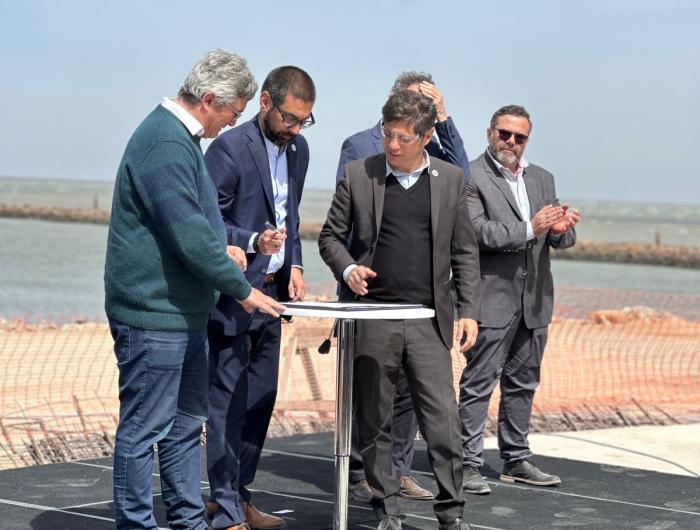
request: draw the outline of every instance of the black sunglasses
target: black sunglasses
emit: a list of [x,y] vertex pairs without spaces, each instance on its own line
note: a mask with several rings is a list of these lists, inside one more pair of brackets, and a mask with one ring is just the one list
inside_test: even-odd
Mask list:
[[496,130],[498,134],[500,140],[505,142],[509,140],[514,135],[516,145],[522,145],[530,138],[526,135],[518,133],[505,129],[497,128]]

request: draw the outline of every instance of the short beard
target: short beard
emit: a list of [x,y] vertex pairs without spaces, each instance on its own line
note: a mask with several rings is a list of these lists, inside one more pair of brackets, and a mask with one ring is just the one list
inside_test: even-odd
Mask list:
[[274,133],[271,126],[269,122],[269,112],[263,119],[263,132],[266,138],[279,147],[284,147],[291,138],[292,137],[285,136],[280,133]]
[[495,156],[498,161],[502,164],[507,166],[512,165],[517,165],[521,159],[514,154],[508,154],[502,151],[497,151]]
[[520,161],[520,157],[514,154],[506,154],[505,152],[497,150],[493,145],[489,145],[489,151],[493,157],[501,164],[506,166],[513,165],[517,165]]

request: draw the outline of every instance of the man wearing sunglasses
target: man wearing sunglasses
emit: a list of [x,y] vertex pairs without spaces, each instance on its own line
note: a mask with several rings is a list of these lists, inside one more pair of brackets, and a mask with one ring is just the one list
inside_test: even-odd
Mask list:
[[451,275],[456,286],[458,317],[456,344],[465,352],[476,340],[478,312],[478,249],[467,208],[463,173],[458,167],[429,156],[425,148],[432,136],[437,111],[431,100],[407,89],[392,92],[382,110],[383,153],[348,164],[338,185],[319,239],[320,254],[340,285],[339,299],[386,303],[422,304],[435,309],[435,318],[411,320],[358,320],[356,330],[353,391],[358,438],[357,447],[364,461],[364,470],[373,494],[371,503],[379,522],[378,530],[397,530],[402,528],[399,503],[401,476],[392,465],[392,418],[399,371],[405,374],[438,488],[434,509],[441,530],[464,530],[470,527],[462,518],[463,504],[461,453],[459,419],[453,386],[450,350],[454,340],[454,313],[450,289]]
[[[425,147],[430,157],[450,162],[463,170],[467,182],[469,178],[469,163],[461,137],[451,117],[447,114],[443,95],[433,82],[431,75],[423,72],[405,71],[398,76],[390,92],[406,89],[421,94],[431,99],[435,105],[437,113],[434,127],[435,133]],[[429,490],[422,488],[411,474],[414,450],[414,443],[418,429],[418,423],[414,412],[404,373],[400,372],[393,414],[392,434],[393,440],[393,455],[392,464],[401,478],[400,496],[414,500],[433,500],[433,495]],[[384,152],[381,119],[375,126],[352,135],[343,142],[336,177],[336,182],[341,179],[346,165],[350,162]],[[349,495],[357,502],[370,503],[372,496],[363,469],[362,457],[357,449],[357,429],[353,428],[352,449],[351,448]]]
[[476,345],[467,354],[467,365],[461,377],[459,404],[462,427],[464,490],[472,494],[489,494],[491,489],[479,471],[483,463],[483,436],[491,394],[499,381],[501,393],[498,420],[498,444],[504,464],[501,480],[539,486],[560,485],[560,477],[542,472],[529,460],[532,456],[528,443],[529,424],[534,394],[540,380],[540,369],[552,315],[553,289],[548,248],[566,248],[574,245],[576,238],[574,227],[580,218],[579,213],[558,202],[553,175],[540,167],[527,162],[523,157],[532,129],[530,116],[522,106],[510,105],[496,111],[487,130],[488,149],[471,164],[472,181],[467,186],[469,210],[480,248],[481,286],[480,326]]
[[[274,299],[298,301],[304,298],[306,288],[303,276],[298,210],[309,160],[308,144],[299,131],[314,124],[312,109],[316,95],[314,83],[306,72],[294,66],[282,66],[271,71],[261,87],[259,113],[246,123],[222,134],[209,148],[205,156],[208,171],[217,187],[219,206],[227,231],[228,243],[246,249],[248,264],[245,276],[249,282]],[[259,313],[252,315],[239,310],[232,298],[223,295],[209,319],[208,334],[210,346],[209,383],[210,414],[207,424],[207,459],[211,492],[208,507],[214,529],[279,528],[285,525],[284,519],[258,511],[251,502],[251,493],[247,488],[254,477],[276,399],[281,331],[280,321]]]

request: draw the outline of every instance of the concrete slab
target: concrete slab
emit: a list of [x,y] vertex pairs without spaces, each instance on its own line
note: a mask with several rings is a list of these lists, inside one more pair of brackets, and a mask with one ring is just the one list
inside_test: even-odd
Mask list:
[[[633,468],[670,474],[700,478],[700,424],[630,427],[585,431],[539,434],[533,434],[529,437],[531,449],[537,455]],[[490,450],[497,449],[497,441],[495,437],[490,437],[485,440],[485,448]]]

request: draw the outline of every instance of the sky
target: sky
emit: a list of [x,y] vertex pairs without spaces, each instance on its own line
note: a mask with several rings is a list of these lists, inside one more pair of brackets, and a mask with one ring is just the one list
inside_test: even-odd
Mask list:
[[[306,187],[333,188],[342,139],[375,123],[393,81],[404,70],[429,71],[444,95],[447,108],[463,138],[470,160],[485,150],[485,132],[493,112],[504,104],[523,104],[530,112],[534,125],[525,158],[555,173],[560,198],[700,204],[700,146],[700,2],[693,0],[548,0],[487,2],[411,0],[260,2],[155,0],[151,1],[3,0],[0,21],[0,176],[113,180],[127,139],[139,123],[165,96],[174,96],[192,65],[207,51],[221,47],[245,56],[260,85],[271,68],[292,63],[308,71],[317,86],[316,125],[304,131],[312,152]],[[257,94],[238,123],[252,118],[259,108]]]

